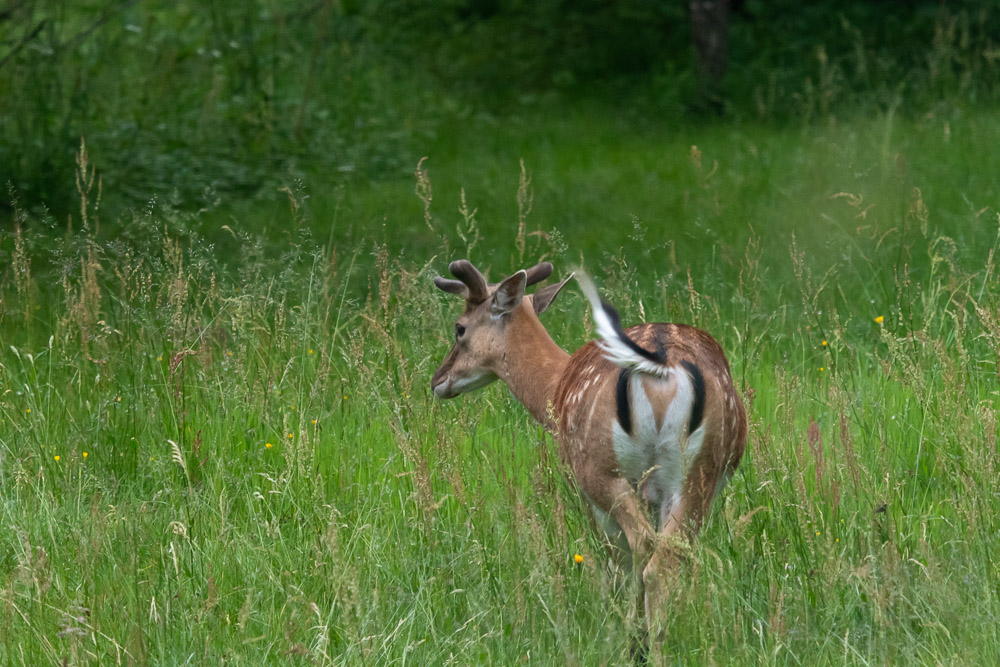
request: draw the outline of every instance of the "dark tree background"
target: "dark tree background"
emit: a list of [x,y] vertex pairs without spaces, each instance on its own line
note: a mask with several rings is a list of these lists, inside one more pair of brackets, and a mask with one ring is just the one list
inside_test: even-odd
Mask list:
[[60,210],[74,205],[65,188],[82,135],[118,185],[116,196],[140,202],[157,193],[187,201],[206,201],[222,190],[250,196],[307,173],[332,173],[344,178],[396,178],[412,172],[414,141],[474,113],[500,114],[531,106],[558,109],[581,104],[611,104],[638,121],[723,117],[734,121],[799,122],[894,108],[916,114],[945,105],[995,103],[1000,79],[1000,8],[985,0],[877,0],[805,3],[789,0],[440,0],[321,0],[229,2],[222,0],[0,0],[0,180],[7,201],[10,191]]

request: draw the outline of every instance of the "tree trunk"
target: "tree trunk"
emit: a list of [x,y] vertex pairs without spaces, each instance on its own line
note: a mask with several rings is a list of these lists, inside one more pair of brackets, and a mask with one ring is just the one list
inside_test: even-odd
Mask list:
[[697,64],[708,92],[717,90],[726,71],[728,59],[728,21],[730,4],[730,0],[691,0],[689,5],[691,14],[692,39],[698,63]]

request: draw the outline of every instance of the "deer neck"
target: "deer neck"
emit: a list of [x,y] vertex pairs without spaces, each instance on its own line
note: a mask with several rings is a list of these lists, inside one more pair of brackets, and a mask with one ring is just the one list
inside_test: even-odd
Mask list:
[[534,417],[551,431],[555,426],[550,416],[550,406],[553,402],[559,381],[568,364],[570,356],[555,343],[536,315],[524,308],[518,308],[508,326],[508,339],[511,345],[501,362],[498,374],[518,400]]

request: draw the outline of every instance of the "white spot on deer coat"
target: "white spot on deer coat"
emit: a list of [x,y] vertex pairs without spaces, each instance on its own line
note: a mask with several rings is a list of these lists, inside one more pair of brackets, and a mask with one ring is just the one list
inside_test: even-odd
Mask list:
[[592,422],[593,417],[597,406],[597,401],[593,401],[589,410],[586,425],[588,429]]

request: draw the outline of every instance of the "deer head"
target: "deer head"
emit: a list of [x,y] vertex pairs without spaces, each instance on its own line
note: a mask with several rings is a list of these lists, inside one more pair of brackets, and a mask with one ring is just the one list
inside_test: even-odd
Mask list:
[[458,260],[450,264],[449,270],[457,281],[437,276],[433,281],[440,290],[462,296],[466,302],[465,309],[455,324],[455,343],[432,378],[431,387],[438,398],[452,398],[485,386],[496,380],[503,360],[516,354],[518,346],[530,343],[511,334],[511,323],[525,318],[537,320],[537,316],[546,310],[572,275],[561,282],[543,288],[531,295],[525,295],[525,288],[547,279],[554,269],[550,263],[543,262],[529,269],[518,271],[497,284],[489,284],[481,272],[467,260]]

